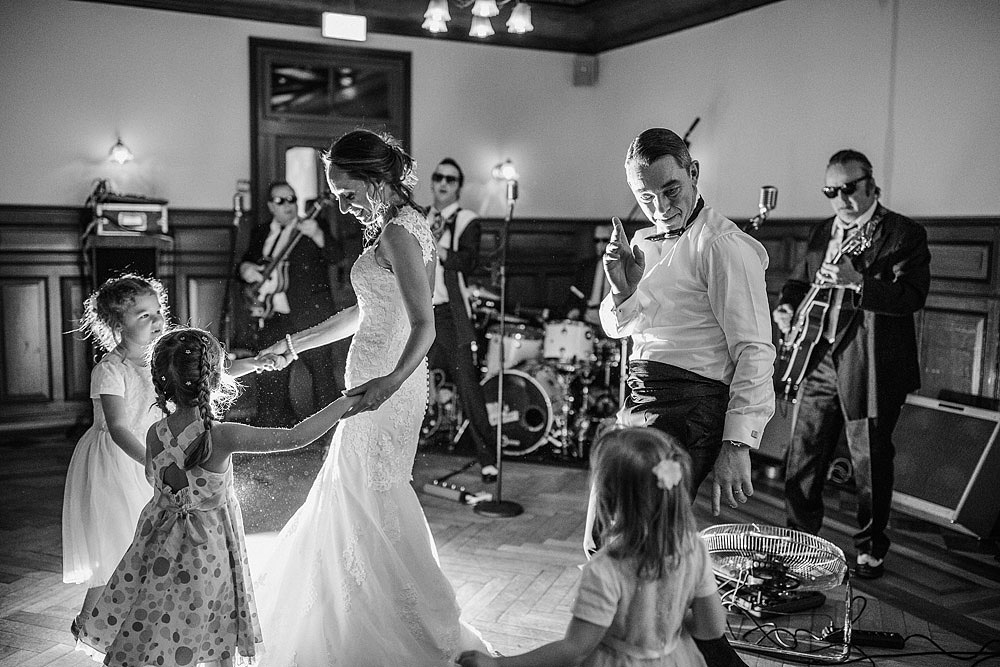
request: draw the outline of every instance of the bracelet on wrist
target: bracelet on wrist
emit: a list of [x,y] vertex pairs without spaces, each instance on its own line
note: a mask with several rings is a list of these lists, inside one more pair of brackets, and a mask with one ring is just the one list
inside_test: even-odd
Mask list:
[[285,340],[287,348],[287,353],[291,354],[293,360],[296,360],[300,357],[294,348],[292,341],[292,338],[290,334],[285,334]]
[[730,440],[726,440],[725,443],[730,445],[739,449],[742,448],[750,449],[750,445],[746,443],[740,441]]

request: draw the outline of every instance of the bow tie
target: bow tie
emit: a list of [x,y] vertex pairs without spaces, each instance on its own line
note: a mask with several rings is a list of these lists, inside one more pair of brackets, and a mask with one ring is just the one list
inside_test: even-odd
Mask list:
[[678,238],[684,234],[701,212],[704,207],[704,203],[703,198],[699,197],[695,207],[683,226],[677,229],[668,230],[664,232],[647,237],[646,241],[657,242]]

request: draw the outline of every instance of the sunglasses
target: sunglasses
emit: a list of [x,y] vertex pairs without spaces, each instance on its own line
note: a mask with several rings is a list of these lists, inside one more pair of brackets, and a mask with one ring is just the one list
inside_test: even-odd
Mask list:
[[826,186],[822,188],[822,193],[829,199],[834,199],[841,192],[845,195],[852,195],[857,189],[858,185],[862,182],[871,178],[868,174],[859,178],[839,186]]
[[431,178],[432,182],[439,182],[444,181],[449,184],[455,184],[458,182],[459,178],[453,175],[447,175],[438,173],[434,173]]
[[288,204],[292,204],[297,203],[297,197],[293,195],[292,196],[278,197],[271,197],[270,202],[276,205]]

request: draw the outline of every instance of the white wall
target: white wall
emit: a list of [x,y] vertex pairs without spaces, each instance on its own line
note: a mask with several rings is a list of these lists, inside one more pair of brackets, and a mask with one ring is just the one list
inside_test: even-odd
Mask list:
[[[760,184],[779,186],[781,217],[822,216],[830,209],[817,192],[826,158],[839,147],[852,146],[869,154],[889,205],[912,215],[1000,215],[1000,55],[995,36],[1000,30],[1000,2],[969,0],[839,0],[835,3],[787,0],[714,23],[601,55],[598,86],[571,86],[572,55],[372,34],[367,47],[412,52],[412,148],[425,180],[435,161],[447,153],[462,163],[468,175],[465,202],[489,215],[502,215],[502,188],[489,180],[489,167],[507,156],[515,160],[523,175],[518,215],[601,217],[626,213],[633,205],[622,176],[621,161],[629,140],[645,127],[665,125],[682,133],[696,116],[703,118],[692,136],[692,147],[703,168],[702,188],[713,205],[735,217],[753,214]],[[250,176],[248,36],[322,43],[319,30],[64,0],[15,0],[0,5],[0,204],[82,205],[95,178],[110,176],[120,189],[168,198],[175,208],[228,208],[237,179]],[[121,169],[104,160],[118,132],[138,158]],[[417,191],[421,202],[429,199],[426,180]]]
[[[603,116],[621,120],[596,150],[615,157],[611,178],[631,137],[648,126],[666,126],[683,133],[696,116],[702,119],[692,135],[692,152],[702,163],[702,187],[708,199],[729,215],[753,215],[760,184],[779,186],[778,216],[798,217],[830,214],[830,207],[818,192],[829,155],[848,146],[865,152],[873,162],[886,204],[908,214],[925,216],[994,215],[1000,213],[1000,63],[1000,2],[971,0],[841,0],[835,2],[788,0],[700,27],[602,55],[601,84],[606,87]],[[898,6],[898,29],[893,29],[893,12]],[[898,36],[893,55],[893,32]]]

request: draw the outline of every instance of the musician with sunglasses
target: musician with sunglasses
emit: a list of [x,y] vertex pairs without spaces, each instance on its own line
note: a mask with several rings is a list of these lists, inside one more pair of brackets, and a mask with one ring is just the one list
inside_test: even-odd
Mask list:
[[[920,386],[918,355],[913,314],[923,307],[930,286],[930,257],[925,230],[913,220],[882,207],[870,160],[857,150],[841,150],[829,159],[822,191],[832,205],[835,216],[816,226],[809,239],[805,256],[784,285],[772,319],[785,335],[791,330],[794,314],[814,285],[824,288],[815,293],[830,308],[809,327],[799,327],[818,342],[810,358],[798,397],[799,407],[786,457],[785,492],[788,526],[814,534],[821,530],[824,515],[823,488],[841,431],[845,431],[857,488],[856,577],[875,578],[882,576],[890,541],[886,533],[893,490],[893,431],[907,394]],[[845,246],[861,249],[847,254],[840,252]]]
[[427,212],[428,222],[437,241],[438,261],[432,299],[435,318],[436,338],[428,354],[428,366],[443,370],[447,379],[454,383],[462,411],[470,423],[466,433],[473,439],[481,469],[482,481],[493,483],[498,473],[496,465],[496,450],[486,409],[479,373],[476,369],[473,354],[474,333],[465,279],[477,266],[481,239],[481,229],[476,213],[460,206],[459,199],[464,180],[464,172],[453,158],[443,158],[430,176],[433,201]]
[[[264,348],[291,334],[324,321],[336,312],[328,268],[338,260],[339,250],[326,225],[318,221],[319,216],[300,219],[297,194],[286,181],[276,181],[269,185],[267,204],[270,218],[267,224],[257,224],[239,267],[239,277],[248,286],[245,291],[257,335],[258,349]],[[299,413],[309,406],[300,405],[297,411],[289,390],[290,366],[282,370],[257,376],[257,410],[253,425],[269,427],[290,427],[308,415]],[[338,353],[330,345],[303,352],[294,363],[304,365],[311,375],[312,405],[318,409],[334,400],[342,388],[334,355]]]

